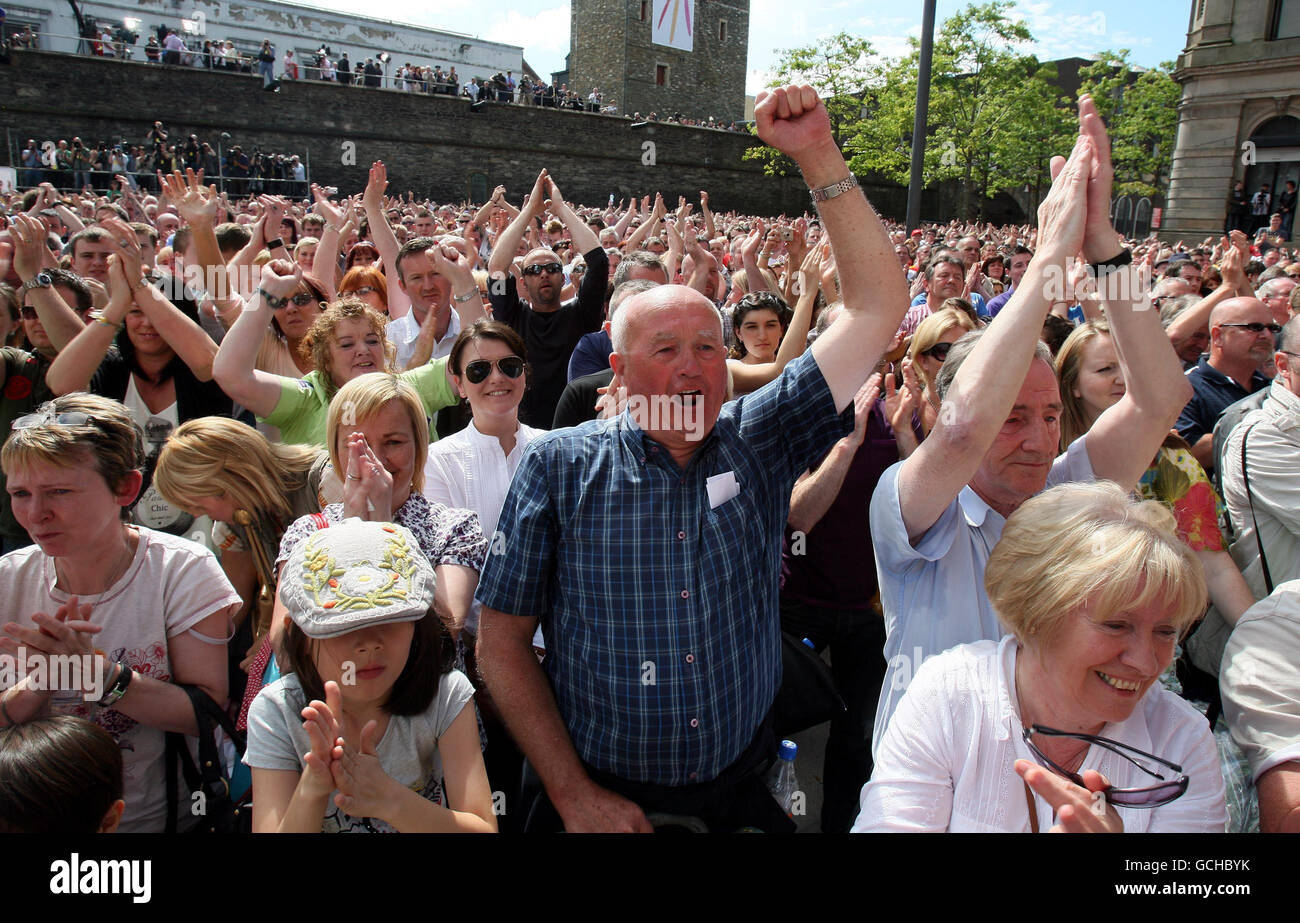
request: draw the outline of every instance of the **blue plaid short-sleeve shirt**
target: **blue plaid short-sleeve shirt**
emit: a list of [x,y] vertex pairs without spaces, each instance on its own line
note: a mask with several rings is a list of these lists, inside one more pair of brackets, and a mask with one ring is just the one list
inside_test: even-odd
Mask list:
[[[540,618],[547,645],[546,669],[562,716],[580,758],[596,768],[633,781],[681,786],[713,779],[743,752],[772,704],[781,674],[778,587],[782,534],[794,480],[852,428],[853,406],[838,414],[816,360],[806,352],[769,385],[723,407],[715,426],[683,471],[664,448],[647,437],[627,416],[545,433],[529,444],[507,496],[498,527],[504,538],[499,554],[489,552],[477,595],[485,606],[517,616]],[[711,507],[707,480],[732,473],[740,489],[737,496]]]

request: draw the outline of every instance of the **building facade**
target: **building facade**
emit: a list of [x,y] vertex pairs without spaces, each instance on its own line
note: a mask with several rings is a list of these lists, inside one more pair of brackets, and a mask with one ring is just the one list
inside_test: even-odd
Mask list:
[[29,25],[38,33],[41,50],[70,53],[89,50],[81,36],[90,25],[106,31],[118,41],[125,39],[130,59],[145,61],[145,46],[152,35],[162,40],[161,30],[173,28],[191,50],[202,50],[205,41],[230,41],[241,55],[256,56],[264,39],[270,39],[276,51],[278,77],[286,50],[294,51],[303,80],[315,75],[309,72],[320,49],[325,48],[331,61],[336,63],[345,52],[353,64],[388,54],[387,75],[406,63],[426,67],[455,67],[462,85],[474,77],[487,79],[497,72],[512,71],[516,78],[523,70],[523,48],[436,29],[273,0],[68,0],[23,0],[17,5],[6,3],[5,34],[13,35]]
[[585,96],[595,88],[623,114],[648,116],[652,111],[662,118],[678,114],[687,118],[714,118],[727,122],[745,119],[745,88],[749,16],[749,0],[571,0],[571,48],[564,77],[570,88]]
[[1244,181],[1247,195],[1252,197],[1266,182],[1274,195],[1289,180],[1300,182],[1300,0],[1192,0],[1187,44],[1173,75],[1183,86],[1178,130],[1162,237],[1190,240],[1223,233],[1229,196],[1236,181]]

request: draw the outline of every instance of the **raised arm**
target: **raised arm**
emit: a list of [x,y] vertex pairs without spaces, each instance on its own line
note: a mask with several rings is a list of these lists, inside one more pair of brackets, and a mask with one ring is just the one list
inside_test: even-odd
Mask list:
[[574,250],[579,253],[585,254],[600,246],[599,238],[591,228],[570,206],[564,199],[553,178],[548,175],[547,180],[548,199],[547,206],[569,231]]
[[[10,232],[13,243],[12,267],[24,284],[53,265],[52,254],[45,245],[46,229],[43,223],[22,214],[14,214],[11,219]],[[56,352],[63,350],[80,332],[85,326],[74,310],[67,304],[54,288],[50,287],[32,288],[27,296]]]
[[147,287],[142,281],[128,282],[119,257],[114,254],[109,256],[109,302],[101,313],[101,320],[87,325],[77,335],[56,357],[46,373],[46,383],[55,395],[61,395],[76,391],[87,390],[96,371],[103,360],[118,331],[123,326],[125,316],[133,303],[132,285],[142,288]]
[[489,262],[489,272],[492,278],[504,280],[520,244],[534,220],[544,210],[548,185],[548,173],[544,168],[539,175],[524,207],[501,234],[493,247]]
[[775,379],[789,362],[801,355],[807,347],[807,335],[811,322],[812,309],[815,303],[819,289],[817,282],[819,251],[815,250],[809,253],[801,270],[804,276],[803,289],[774,360],[770,363],[748,364],[733,360],[728,363],[732,376],[733,386],[737,393],[748,393],[759,388]]
[[[1098,293],[1110,322],[1112,336],[1127,387],[1124,397],[1101,414],[1086,436],[1089,458],[1097,478],[1113,480],[1128,490],[1136,485],[1194,391],[1153,307],[1138,267],[1123,267],[1098,280]],[[1088,183],[1087,220],[1083,242],[1083,257],[1092,264],[1115,257],[1121,249],[1120,238],[1111,225],[1109,215],[1112,169],[1109,140],[1092,100],[1085,96],[1080,103],[1081,132],[1090,139],[1094,160]]]
[[631,201],[630,206],[613,226],[618,238],[618,244],[621,245],[628,228],[636,214],[637,208],[637,201],[634,196]]
[[701,189],[700,194],[700,208],[705,221],[705,239],[712,241],[717,235],[714,216],[709,204],[709,195],[707,191]]
[[263,418],[271,414],[279,402],[282,391],[280,377],[255,368],[257,356],[274,312],[265,301],[264,292],[278,298],[291,296],[301,281],[301,268],[282,261],[274,261],[264,267],[260,287],[223,340],[214,360],[212,368],[213,376],[228,396]]
[[640,249],[644,240],[652,233],[652,229],[663,219],[666,213],[666,207],[660,194],[656,193],[653,209],[645,221],[633,231],[631,235],[622,245],[622,252],[627,253]]
[[[943,401],[936,427],[904,463],[898,479],[900,506],[909,537],[915,540],[928,531],[977,471],[988,448],[1006,422],[1031,365],[1050,302],[1048,287],[1064,285],[1066,260],[1080,251],[1087,206],[1087,183],[1092,160],[1091,141],[1081,133],[1068,161],[1052,159],[1053,186],[1039,209],[1041,231],[1039,248],[1016,291],[985,331],[970,354],[965,358]],[[854,289],[846,276],[845,254],[837,250],[846,300]],[[906,307],[906,297],[897,302]]]
[[236,294],[229,283],[226,266],[215,235],[215,222],[218,200],[215,187],[202,185],[203,173],[188,170],[183,178],[179,172],[169,175],[159,174],[159,180],[180,215],[191,228],[195,250],[203,278],[203,287],[216,305],[215,314],[222,326],[228,330],[243,308],[243,299]]
[[[888,233],[856,184],[843,193],[821,203],[820,210],[825,231],[837,255],[844,294],[844,312],[811,348],[838,410],[848,407],[896,332],[907,306],[905,284],[899,277]],[[852,176],[832,136],[827,111],[811,86],[792,86],[762,93],[755,109],[759,135],[767,143],[795,159],[809,187],[815,189],[836,184]],[[804,287],[812,294],[816,287],[810,282]]]

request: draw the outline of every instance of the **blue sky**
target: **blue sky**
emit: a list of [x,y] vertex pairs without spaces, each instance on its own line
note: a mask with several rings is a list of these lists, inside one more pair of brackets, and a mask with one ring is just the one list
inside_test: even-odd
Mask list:
[[[1191,0],[1150,0],[1146,2],[1111,0],[1017,0],[1013,11],[1027,22],[1037,41],[1032,50],[1043,58],[1087,56],[1103,50],[1129,48],[1134,62],[1145,67],[1176,58],[1185,43]],[[908,35],[920,36],[921,0],[751,0],[747,92],[753,94],[764,86],[780,49],[808,44],[842,29],[868,37],[880,54],[893,55],[905,50]],[[569,43],[570,6],[567,0],[535,0],[530,4],[502,0],[386,0],[381,16],[523,46],[529,64],[542,75],[562,68]],[[373,15],[375,4],[358,0],[303,0],[315,6]],[[938,0],[937,23],[967,5],[963,0]]]

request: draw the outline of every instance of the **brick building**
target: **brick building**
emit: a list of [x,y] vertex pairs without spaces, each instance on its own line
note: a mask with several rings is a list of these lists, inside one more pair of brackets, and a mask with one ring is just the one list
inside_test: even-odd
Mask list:
[[[595,87],[623,113],[657,114],[662,118],[676,113],[688,118],[715,117],[723,121],[744,120],[749,11],[749,0],[572,0],[570,52],[563,78],[570,88],[586,96]],[[671,33],[673,45],[665,44]]]

